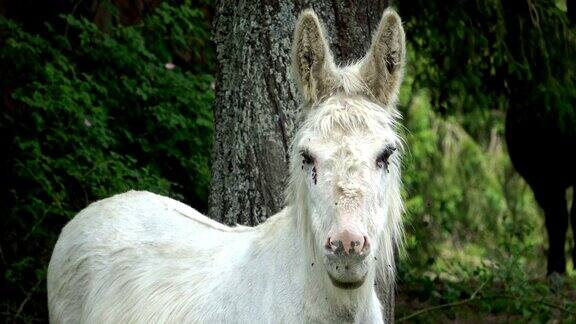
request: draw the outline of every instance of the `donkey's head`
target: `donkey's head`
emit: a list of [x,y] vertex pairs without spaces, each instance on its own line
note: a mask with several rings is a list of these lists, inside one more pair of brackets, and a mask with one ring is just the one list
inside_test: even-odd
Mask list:
[[292,58],[295,77],[304,100],[303,118],[292,145],[290,199],[299,206],[299,221],[302,229],[313,242],[314,258],[321,257],[330,280],[337,287],[351,289],[359,287],[377,272],[390,280],[394,270],[393,257],[395,245],[401,237],[401,212],[399,152],[401,141],[395,131],[398,114],[394,107],[402,77],[405,54],[404,33],[399,15],[393,10],[385,11],[368,53],[360,62],[346,67],[336,67],[319,19],[311,9],[302,13],[298,20],[293,41]]

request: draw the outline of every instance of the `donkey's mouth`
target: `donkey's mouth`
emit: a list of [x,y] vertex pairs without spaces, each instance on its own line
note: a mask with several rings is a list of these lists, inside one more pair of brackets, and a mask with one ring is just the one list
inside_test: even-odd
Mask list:
[[325,255],[325,266],[330,279],[333,285],[342,289],[356,289],[363,285],[364,282],[368,273],[369,265],[366,261],[366,255],[354,255],[338,256],[329,253]]
[[339,288],[349,290],[356,289],[362,286],[366,278],[366,274],[359,279],[361,280],[349,282],[347,281],[341,281],[335,278],[332,274],[328,273],[330,279],[333,285]]

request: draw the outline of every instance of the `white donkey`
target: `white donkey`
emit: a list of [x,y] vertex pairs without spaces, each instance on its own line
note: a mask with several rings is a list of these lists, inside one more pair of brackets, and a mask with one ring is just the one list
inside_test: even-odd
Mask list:
[[401,140],[395,131],[399,115],[394,107],[402,77],[405,53],[404,33],[399,16],[392,10],[385,11],[368,54],[356,64],[341,68],[335,65],[320,22],[312,10],[300,14],[294,35],[292,57],[295,76],[304,99],[302,123],[291,146],[290,183],[287,189],[287,207],[257,227],[228,227],[209,219],[180,202],[147,192],[128,192],[92,204],[81,212],[63,229],[52,256],[48,271],[48,297],[50,320],[54,323],[278,323],[329,322],[381,323],[385,320],[374,286],[377,279],[390,283],[394,280],[394,252],[402,237],[401,215],[402,211],[399,149]]

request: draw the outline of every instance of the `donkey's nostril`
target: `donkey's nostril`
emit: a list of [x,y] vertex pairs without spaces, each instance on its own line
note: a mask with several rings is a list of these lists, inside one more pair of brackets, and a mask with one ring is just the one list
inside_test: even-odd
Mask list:
[[361,250],[362,252],[366,252],[370,250],[370,243],[367,236],[362,237],[364,238],[364,244]]
[[332,250],[331,242],[331,238],[329,237],[326,242],[325,247],[324,245],[325,249],[330,250]]

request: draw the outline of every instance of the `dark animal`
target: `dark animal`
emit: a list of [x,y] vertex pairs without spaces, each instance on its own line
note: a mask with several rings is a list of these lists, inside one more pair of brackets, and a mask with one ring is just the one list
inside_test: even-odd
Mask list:
[[[510,156],[514,166],[530,186],[538,203],[545,212],[545,223],[549,239],[548,262],[547,269],[549,274],[556,272],[561,274],[566,272],[566,259],[565,254],[566,236],[570,217],[573,233],[576,238],[576,204],[573,203],[569,213],[566,195],[567,189],[576,185],[576,101],[572,108],[562,110],[552,106],[538,105],[527,106],[521,105],[512,105],[507,112],[505,134]],[[576,243],[572,251],[573,264],[576,268]],[[576,201],[576,189],[574,191],[574,201]]]
[[[506,79],[510,105],[506,114],[505,135],[508,149],[513,165],[530,186],[538,203],[544,211],[546,227],[549,241],[547,270],[549,275],[555,272],[561,274],[566,272],[566,237],[570,218],[573,231],[576,237],[576,203],[569,212],[566,194],[568,187],[574,187],[576,183],[576,93],[573,89],[574,79],[573,68],[575,64],[573,52],[576,47],[573,38],[558,38],[543,36],[543,32],[561,35],[569,35],[561,21],[550,19],[540,24],[532,18],[534,13],[528,2],[521,0],[503,1],[503,7],[506,18],[506,44],[511,54],[516,62],[525,61],[531,73],[522,76],[516,73],[509,73]],[[576,23],[575,0],[567,0],[567,17],[571,24]],[[576,268],[576,245],[572,251],[573,262]],[[541,49],[542,44],[546,44],[546,52]]]

